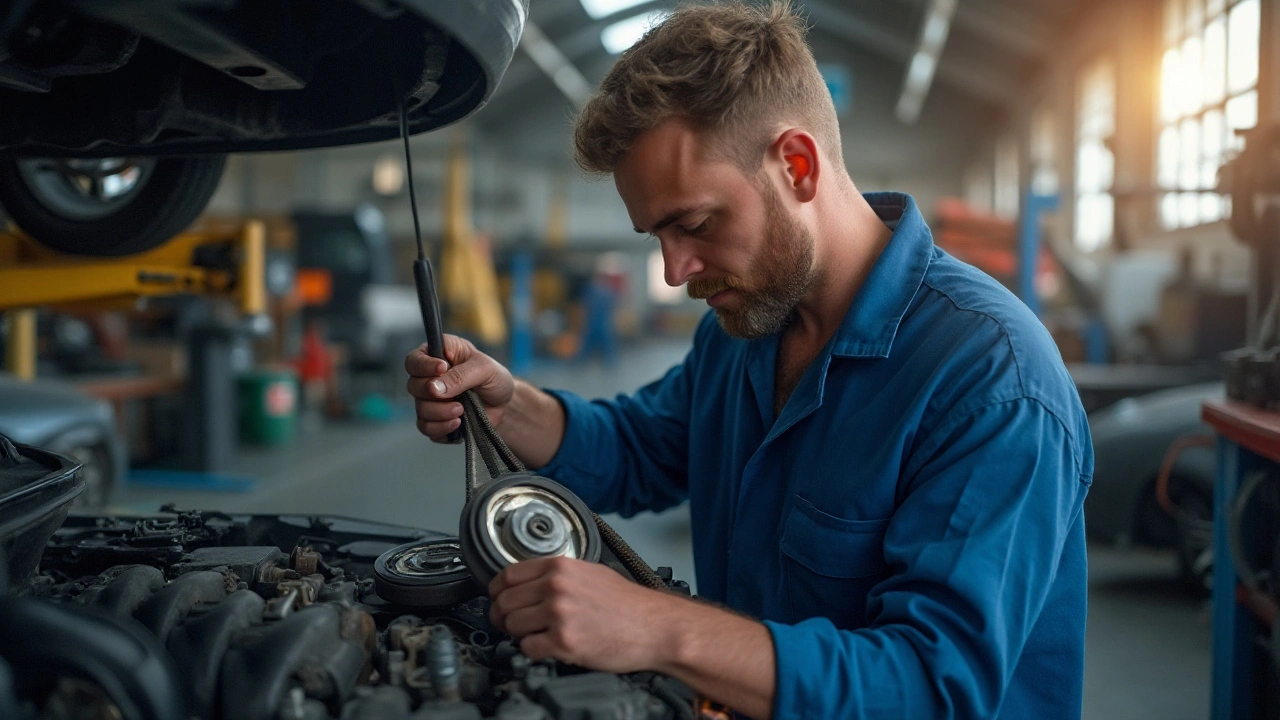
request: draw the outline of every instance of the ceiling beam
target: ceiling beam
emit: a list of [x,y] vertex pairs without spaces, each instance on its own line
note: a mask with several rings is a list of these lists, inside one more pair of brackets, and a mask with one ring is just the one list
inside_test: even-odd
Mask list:
[[[904,65],[908,64],[916,51],[916,45],[893,30],[867,21],[833,5],[826,0],[806,0],[804,5],[815,29],[842,41],[850,43]],[[938,63],[936,74],[938,81],[971,96],[999,107],[1006,107],[1010,101],[1010,85],[1001,78],[970,62],[951,59],[947,59]]]
[[1025,17],[1018,17],[1003,10],[969,2],[960,4],[952,21],[956,27],[1024,58],[1036,59],[1043,58],[1049,50],[1051,39],[1043,26],[1027,22]]
[[520,42],[520,47],[533,62],[575,106],[582,106],[590,95],[592,86],[577,68],[554,43],[549,40],[535,22],[527,21]]

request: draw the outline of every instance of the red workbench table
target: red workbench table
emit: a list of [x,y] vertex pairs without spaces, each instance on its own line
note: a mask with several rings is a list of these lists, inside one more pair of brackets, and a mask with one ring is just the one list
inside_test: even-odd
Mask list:
[[1252,703],[1255,681],[1252,643],[1260,629],[1257,619],[1236,602],[1236,589],[1239,579],[1233,564],[1227,533],[1227,513],[1246,476],[1262,466],[1280,464],[1280,413],[1225,399],[1205,401],[1202,407],[1202,418],[1218,434],[1214,511],[1214,568],[1212,593],[1213,665],[1211,717],[1215,720],[1245,720],[1252,717]]

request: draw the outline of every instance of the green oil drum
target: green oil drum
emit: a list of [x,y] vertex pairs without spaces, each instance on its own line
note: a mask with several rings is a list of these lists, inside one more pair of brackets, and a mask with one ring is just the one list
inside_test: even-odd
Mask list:
[[296,372],[291,369],[258,369],[240,376],[237,381],[239,420],[239,435],[242,442],[255,445],[284,445],[292,442],[296,434],[298,414],[298,380]]

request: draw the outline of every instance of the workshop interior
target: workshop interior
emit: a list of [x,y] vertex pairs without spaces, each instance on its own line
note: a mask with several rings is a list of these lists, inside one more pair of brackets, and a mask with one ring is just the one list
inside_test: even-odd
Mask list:
[[[556,554],[606,564],[641,585],[696,597],[689,510],[598,517],[572,491],[521,464],[471,397],[453,443],[432,443],[417,430],[404,357],[420,346],[440,358],[443,334],[460,335],[535,385],[601,398],[638,390],[684,358],[708,306],[665,282],[661,247],[637,232],[611,181],[584,176],[572,161],[572,119],[627,48],[679,6],[669,0],[14,0],[0,6],[0,719],[276,720],[681,719],[733,717],[662,673],[607,674],[528,656],[490,621],[486,586],[508,564]],[[1034,311],[1057,346],[1088,414],[1095,463],[1084,511],[1090,553],[1083,718],[1280,719],[1280,0],[794,0],[840,120],[845,162],[858,189],[911,193],[942,250],[992,276]]]

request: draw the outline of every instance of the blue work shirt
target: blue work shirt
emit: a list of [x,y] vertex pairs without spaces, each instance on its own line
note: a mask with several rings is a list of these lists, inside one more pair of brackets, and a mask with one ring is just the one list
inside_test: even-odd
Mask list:
[[543,474],[565,483],[597,511],[630,514],[689,501],[699,595],[764,620],[773,638],[777,670],[773,718],[1073,718],[1081,716],[1086,603],[1086,553],[1081,505],[1092,477],[1092,450],[1084,411],[1051,337],[1025,305],[992,278],[938,249],[913,200],[907,195],[874,192],[865,197],[894,232],[837,331],[809,367],[778,417],[772,412],[778,335],[751,342],[729,337],[709,314],[700,325],[685,362],[631,396],[592,402],[558,392],[567,414],[566,438]]

